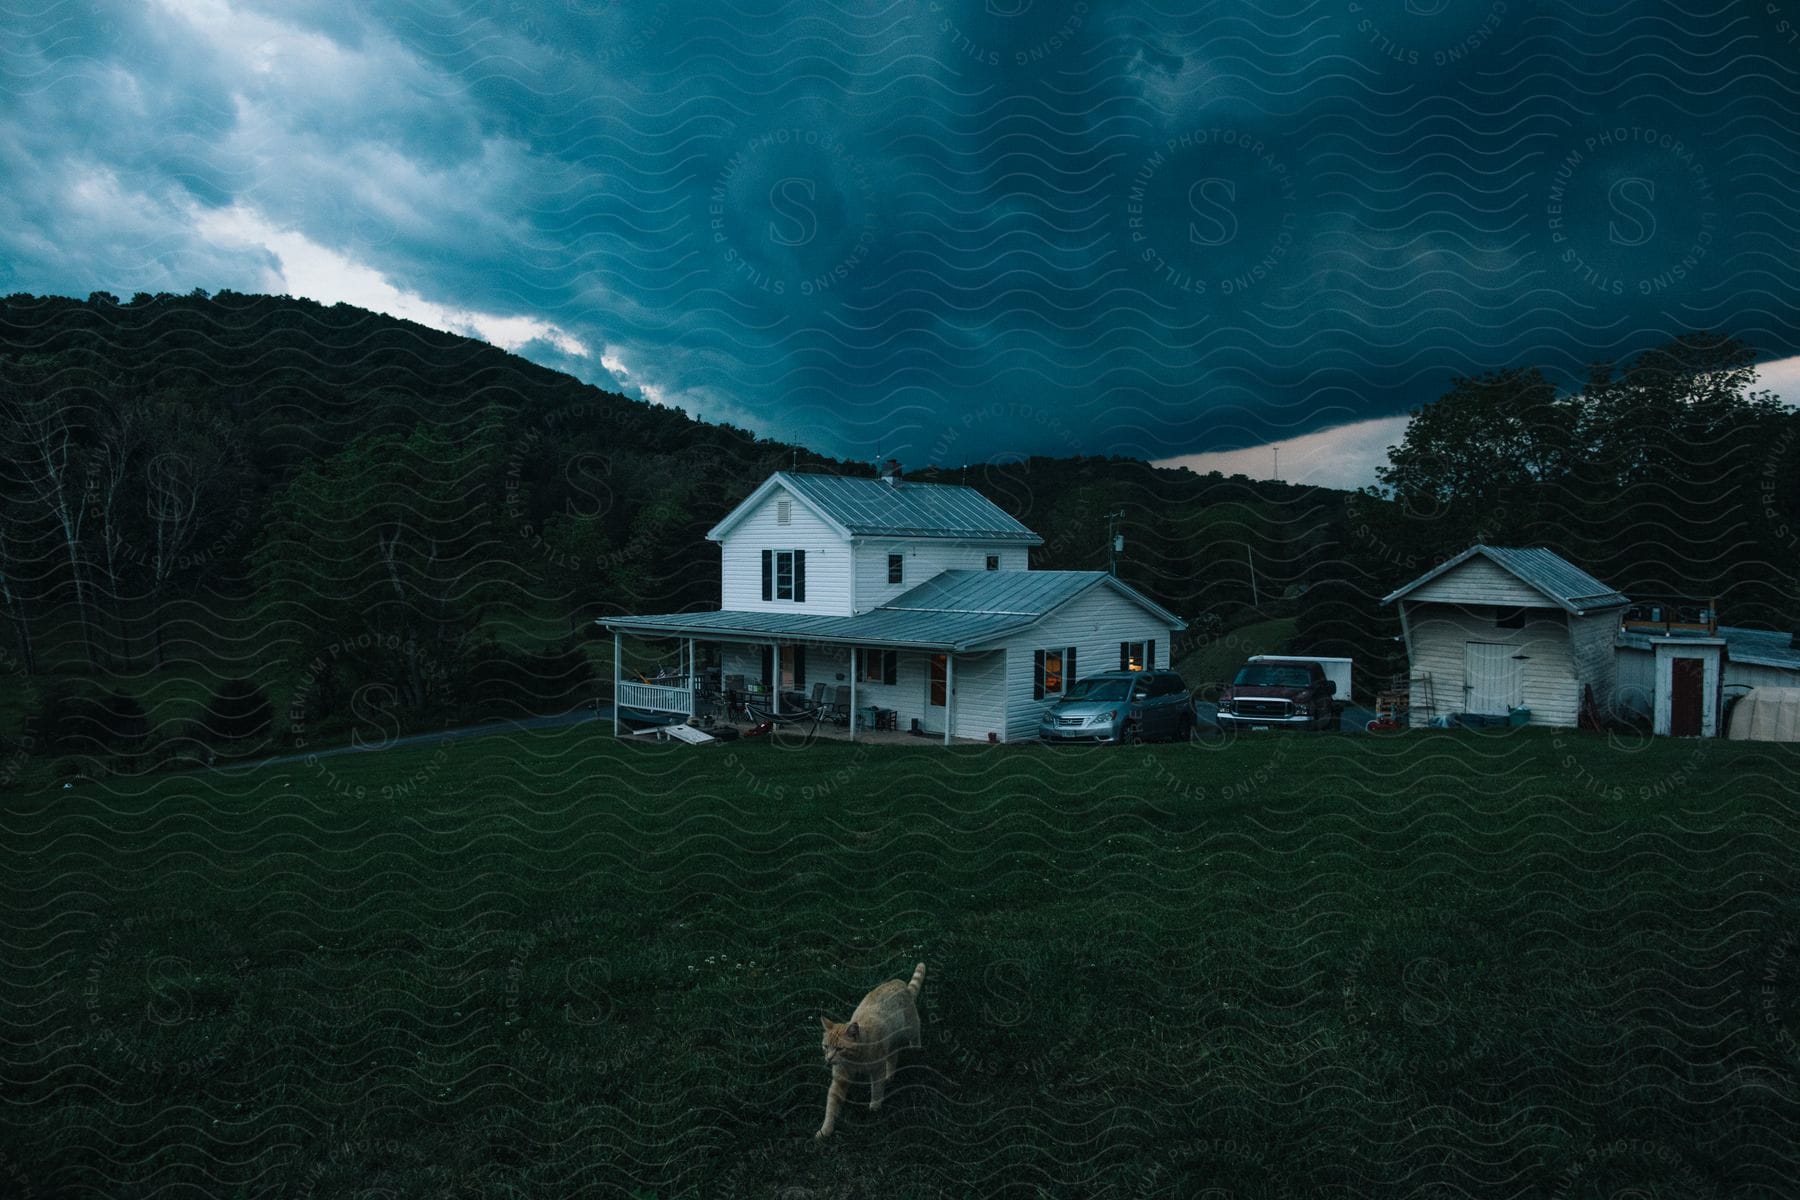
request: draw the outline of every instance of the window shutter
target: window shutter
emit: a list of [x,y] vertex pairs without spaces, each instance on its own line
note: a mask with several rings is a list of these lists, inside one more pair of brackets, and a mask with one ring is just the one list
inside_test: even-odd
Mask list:
[[806,666],[805,649],[803,645],[795,645],[794,650],[794,666],[795,686],[796,690],[803,690],[806,684],[805,672]]
[[891,685],[896,684],[897,664],[897,651],[889,650],[883,652],[883,683]]
[[1128,670],[1130,666],[1129,655],[1130,642],[1121,642],[1119,649],[1119,670]]
[[1076,647],[1066,647],[1064,663],[1064,691],[1066,692],[1071,684],[1078,679],[1076,660]]
[[797,603],[804,602],[806,598],[805,589],[806,578],[805,571],[805,550],[797,549],[793,552],[794,598]]
[[769,549],[763,549],[761,553],[761,596],[763,601],[767,602],[772,600],[773,552]]
[[1156,665],[1156,641],[1153,638],[1146,643],[1145,660],[1145,670],[1155,669]]
[[761,682],[764,688],[773,688],[773,669],[774,647],[766,645],[762,647],[761,664]]
[[1033,693],[1034,699],[1043,699],[1045,694],[1045,651],[1037,649],[1034,653],[1034,682]]

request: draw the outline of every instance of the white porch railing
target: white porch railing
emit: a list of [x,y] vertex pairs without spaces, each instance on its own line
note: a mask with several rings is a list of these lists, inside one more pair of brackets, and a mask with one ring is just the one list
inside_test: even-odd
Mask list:
[[621,681],[618,686],[617,704],[622,708],[630,708],[648,712],[665,712],[692,716],[694,711],[693,692],[688,687],[647,684]]

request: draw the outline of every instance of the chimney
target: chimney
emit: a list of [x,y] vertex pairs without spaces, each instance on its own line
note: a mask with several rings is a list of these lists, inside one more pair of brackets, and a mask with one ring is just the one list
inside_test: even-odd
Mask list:
[[889,486],[897,486],[901,480],[901,466],[897,459],[890,458],[883,464],[882,473]]

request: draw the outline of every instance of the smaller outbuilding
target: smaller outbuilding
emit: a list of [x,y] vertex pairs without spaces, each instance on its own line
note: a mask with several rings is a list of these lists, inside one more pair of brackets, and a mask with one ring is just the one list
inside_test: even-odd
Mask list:
[[1397,604],[1409,662],[1409,713],[1412,726],[1428,725],[1435,718],[1462,715],[1555,727],[1577,726],[1586,697],[1605,704],[1615,690],[1615,636],[1629,599],[1544,547],[1510,548],[1477,544],[1386,596],[1383,604]]

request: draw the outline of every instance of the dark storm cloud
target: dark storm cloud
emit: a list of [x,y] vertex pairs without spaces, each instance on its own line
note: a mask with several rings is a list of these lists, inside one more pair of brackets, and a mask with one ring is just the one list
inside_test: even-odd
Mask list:
[[1023,452],[1164,454],[1237,445],[1402,411],[1440,392],[1450,374],[1532,362],[1572,372],[1700,325],[1728,329],[1775,357],[1795,351],[1794,292],[1796,14],[1762,0],[1706,11],[1650,4],[1589,14],[1512,0],[1363,0],[1159,7],[1070,0],[968,0],[859,6],[634,2],[403,4],[355,14],[333,4],[172,2],[117,7],[87,27],[47,17],[14,58],[6,164],[32,195],[8,198],[7,286],[34,289],[256,286],[270,270],[266,250],[222,247],[207,213],[250,212],[433,302],[547,321],[591,347],[587,378],[603,353],[646,394],[841,454],[955,462]]

